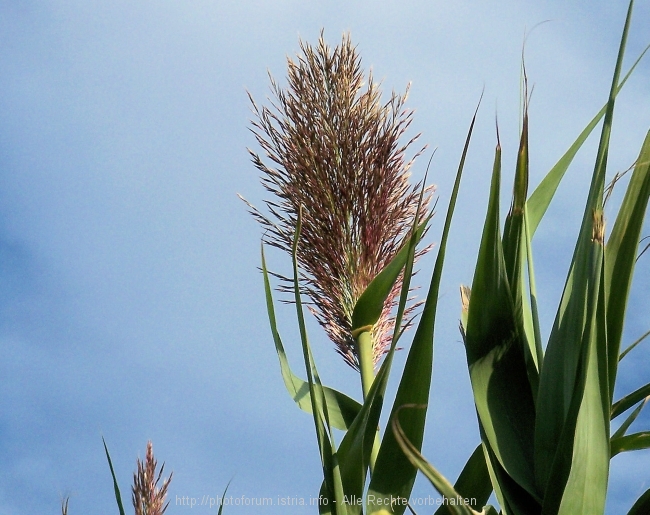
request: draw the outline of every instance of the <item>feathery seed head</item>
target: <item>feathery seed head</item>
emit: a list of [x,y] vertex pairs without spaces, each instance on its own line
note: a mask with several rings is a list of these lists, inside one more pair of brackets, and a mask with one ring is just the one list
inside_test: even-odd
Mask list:
[[[270,214],[264,214],[249,204],[252,213],[265,229],[264,242],[290,253],[299,210],[302,209],[302,227],[297,255],[302,275],[302,291],[310,298],[310,309],[348,364],[358,369],[358,359],[354,339],[351,334],[351,317],[356,302],[369,284],[397,253],[405,242],[417,211],[420,185],[409,185],[410,168],[417,154],[407,161],[406,151],[419,135],[404,144],[400,142],[412,119],[412,112],[404,108],[406,96],[393,93],[388,102],[382,103],[381,92],[370,74],[365,78],[360,58],[348,35],[344,35],[340,45],[332,49],[326,44],[322,34],[316,47],[300,42],[301,53],[294,59],[288,58],[288,85],[282,89],[271,77],[272,107],[259,107],[251,97],[254,120],[251,128],[269,163],[249,149],[253,163],[262,174],[262,184],[274,198],[265,202]],[[390,343],[394,320],[391,314],[401,287],[401,278],[395,285],[386,302],[380,319],[373,329],[373,351],[375,363],[382,357]],[[429,204],[434,189],[431,185],[426,190],[418,218],[421,223],[430,213]],[[290,290],[290,279],[282,278],[284,291]],[[418,256],[429,250],[418,251]]]
[[132,500],[135,510],[135,515],[163,515],[166,510],[169,503],[165,504],[165,499],[168,487],[171,481],[173,473],[158,486],[164,470],[164,463],[156,477],[157,462],[154,457],[152,444],[150,440],[147,445],[146,457],[144,463],[137,459],[137,470],[134,474],[134,483],[132,489]]

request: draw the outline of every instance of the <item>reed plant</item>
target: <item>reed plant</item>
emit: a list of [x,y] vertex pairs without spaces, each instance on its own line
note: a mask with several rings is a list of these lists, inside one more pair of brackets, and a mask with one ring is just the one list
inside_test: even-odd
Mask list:
[[[621,81],[621,70],[633,5],[630,1],[608,101],[605,106],[530,196],[528,196],[529,165],[527,95],[524,103],[522,127],[511,206],[501,231],[499,204],[501,172],[501,146],[497,140],[489,202],[472,288],[461,288],[461,327],[485,460],[494,490],[503,514],[604,514],[611,459],[619,453],[650,448],[650,431],[627,433],[650,397],[650,383],[616,400],[614,394],[619,363],[648,333],[621,352],[624,323],[650,190],[650,132],[646,135],[609,234],[602,209],[618,177],[606,188],[606,171],[615,100],[629,73]],[[531,241],[575,152],[604,115],[604,120],[580,231],[553,326],[546,344],[542,344]],[[405,452],[428,476],[441,494],[451,498],[460,494],[409,444],[396,417],[392,422]],[[629,515],[650,514],[650,488],[631,507]],[[611,429],[611,421],[635,407],[614,433]],[[467,514],[476,513],[463,505],[448,512]]]
[[[359,56],[346,35],[339,46],[331,50],[321,36],[317,48],[301,43],[302,55],[289,61],[288,88],[284,90],[271,80],[275,100],[271,108],[254,106],[253,130],[271,165],[251,151],[254,164],[262,172],[263,184],[275,198],[267,202],[268,216],[249,204],[252,212],[266,230],[264,242],[290,253],[294,269],[291,277],[279,276],[281,292],[291,291],[297,314],[307,381],[301,379],[292,372],[277,327],[269,276],[263,251],[262,264],[269,319],[285,385],[298,406],[313,415],[324,478],[320,493],[320,513],[361,513],[370,469],[372,473],[367,497],[383,508],[407,499],[416,476],[416,468],[409,463],[390,432],[379,438],[378,425],[397,341],[410,322],[410,316],[418,303],[410,302],[413,264],[428,248],[416,250],[431,217],[430,203],[432,187],[407,182],[414,158],[406,159],[406,151],[418,136],[403,144],[399,142],[411,121],[411,112],[404,109],[405,95],[393,94],[388,102],[382,104],[380,91],[370,76],[364,77]],[[433,324],[444,250],[440,251],[436,270],[393,409],[406,402],[427,402],[433,354]],[[303,294],[309,299],[309,308],[330,337],[346,363],[359,371],[362,403],[322,383],[310,348],[304,317]],[[407,425],[411,439],[422,441],[425,414],[415,413]],[[345,432],[340,442],[336,442],[334,428]]]
[[[248,206],[264,229],[261,260],[268,315],[284,383],[295,403],[313,417],[323,476],[318,505],[320,514],[345,515],[416,512],[408,503],[418,469],[426,475],[444,499],[437,513],[496,514],[498,509],[486,504],[494,491],[502,515],[546,514],[595,515],[604,513],[610,461],[615,454],[650,448],[650,431],[626,434],[650,394],[650,384],[614,401],[618,363],[638,342],[621,353],[624,320],[650,191],[650,132],[644,141],[609,235],[604,217],[607,158],[616,96],[639,60],[623,79],[621,70],[634,1],[630,2],[608,101],[529,197],[528,97],[525,74],[522,124],[511,207],[502,230],[499,215],[501,149],[498,134],[487,213],[472,287],[461,287],[461,327],[481,438],[454,486],[421,455],[432,370],[434,325],[446,247],[476,113],[468,131],[444,223],[431,280],[418,323],[411,322],[415,307],[411,285],[415,260],[430,248],[418,249],[431,217],[432,187],[408,182],[412,161],[405,154],[416,138],[399,143],[412,119],[403,95],[394,94],[384,104],[372,76],[364,77],[360,59],[348,36],[332,50],[321,37],[316,48],[301,42],[301,54],[288,61],[288,87],[282,88],[271,78],[273,100],[270,107],[260,107],[252,100],[254,119],[251,127],[264,154],[249,152],[272,199],[266,202],[267,212]],[[561,181],[580,147],[602,119],[603,126],[580,232],[549,341],[542,343],[531,241]],[[305,303],[330,338],[345,362],[360,373],[360,401],[322,383],[313,355],[305,323]],[[276,322],[271,276],[278,278],[280,293],[295,307],[306,377],[300,379],[291,368]],[[378,429],[397,344],[411,324],[415,329],[384,432]],[[267,271],[264,245],[275,246],[291,255],[292,273],[285,276]],[[629,515],[650,514],[650,489],[632,506]],[[611,433],[611,420],[635,407],[616,431]]]
[[[169,504],[166,500],[167,492],[173,473],[161,481],[164,470],[164,463],[158,470],[158,463],[153,453],[153,446],[151,440],[147,444],[145,458],[142,462],[138,457],[136,461],[136,470],[133,475],[132,500],[135,515],[164,515]],[[114,493],[118,510],[120,515],[125,515],[125,511],[120,490],[109,451],[104,439],[102,438],[105,453],[113,482]],[[69,503],[69,496],[62,501],[61,509],[62,515],[68,515]],[[221,508],[218,513],[221,514]]]

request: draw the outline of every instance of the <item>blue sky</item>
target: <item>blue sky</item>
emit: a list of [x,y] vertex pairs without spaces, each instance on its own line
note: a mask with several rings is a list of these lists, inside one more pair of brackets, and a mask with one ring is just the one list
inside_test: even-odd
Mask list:
[[[512,170],[517,146],[520,54],[524,31],[549,19],[529,36],[526,52],[529,79],[535,86],[531,108],[531,182],[534,186],[606,100],[627,1],[492,1],[249,1],[51,1],[0,2],[0,500],[0,515],[57,512],[61,498],[70,494],[70,513],[117,513],[100,437],[105,436],[126,498],[137,455],[141,457],[150,438],[157,456],[174,473],[168,514],[216,513],[215,508],[176,506],[175,497],[218,496],[232,476],[232,496],[309,498],[320,488],[319,466],[311,418],[297,410],[284,391],[266,317],[258,268],[260,230],[235,194],[261,205],[264,194],[245,148],[256,145],[247,127],[251,117],[246,89],[261,103],[268,93],[267,69],[282,83],[287,56],[297,53],[299,36],[313,43],[322,29],[332,45],[347,31],[386,92],[412,84],[408,105],[416,110],[411,131],[437,151],[429,176],[438,187],[440,212],[445,210],[467,127],[483,86],[485,93],[450,241],[448,265],[441,289],[431,403],[424,453],[453,480],[479,439],[457,323],[459,313],[458,284],[470,283],[485,209],[494,143],[494,113],[498,113],[506,170]],[[546,334],[562,287],[594,159],[593,140],[576,159],[534,244]],[[626,169],[635,158],[650,121],[650,66],[646,59],[619,99],[609,173]],[[614,459],[608,512],[619,513],[650,485],[648,452]],[[358,378],[342,362],[313,322],[311,334],[323,381],[358,396]],[[648,256],[639,261],[625,338],[628,343],[648,329]],[[622,365],[619,394],[647,383],[650,356],[646,345]],[[627,63],[646,46],[650,4],[641,0],[635,12]],[[294,366],[300,365],[297,330],[290,308],[280,309],[279,323]],[[272,268],[287,270],[287,257],[270,253]],[[419,281],[428,282],[432,260],[422,259]],[[442,228],[439,214],[428,237],[436,242]],[[414,176],[422,177],[427,157],[415,164]],[[286,514],[287,508],[269,507],[254,512]],[[428,496],[431,487],[418,481],[417,492]],[[254,513],[250,509],[232,508],[231,513]],[[636,424],[649,427],[649,414]]]

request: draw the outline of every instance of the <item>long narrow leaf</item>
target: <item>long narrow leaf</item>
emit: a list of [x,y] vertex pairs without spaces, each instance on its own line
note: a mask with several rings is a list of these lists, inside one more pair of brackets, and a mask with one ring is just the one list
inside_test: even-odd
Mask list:
[[619,357],[619,361],[621,361],[624,357],[641,343],[649,336],[650,336],[650,330],[649,330],[631,344],[623,351],[621,353]]
[[[482,444],[479,444],[470,457],[467,462],[454,485],[454,490],[465,499],[476,499],[476,506],[482,506],[486,504],[493,490]],[[448,506],[442,505],[433,515],[453,515]]]
[[650,431],[645,431],[632,434],[613,439],[611,442],[611,456],[613,457],[622,452],[626,452],[646,449],[650,448]]
[[[296,404],[305,412],[312,413],[312,406],[309,383],[301,379],[292,372],[277,327],[274,305],[266,264],[263,245],[262,244],[261,255],[263,276],[268,316],[285,386],[288,392]],[[323,391],[331,425],[338,429],[347,430],[362,407],[358,402],[344,394],[328,387],[323,387]]]
[[[561,303],[548,344],[540,385],[536,431],[536,470],[538,485],[545,490],[544,514],[586,515],[603,512],[609,472],[609,389],[607,303],[608,287],[603,260],[604,224],[602,210],[607,159],[615,101],[633,5],[631,0],[629,6],[613,77],[592,179],[579,236]],[[586,366],[579,367],[581,360]]]
[[[423,312],[410,349],[391,412],[392,419],[401,405],[408,404],[427,405],[432,375],[433,353],[433,340],[440,283],[449,233],[460,186],[462,174],[476,118],[475,111],[466,139],[446,216],[440,245]],[[381,509],[386,499],[398,497],[408,499],[412,490],[417,470],[404,455],[392,432],[387,432],[382,442],[367,496],[367,512],[371,514]],[[402,416],[401,426],[409,441],[419,450],[422,444],[426,417],[426,407],[421,410],[410,410]],[[397,505],[393,507],[395,515],[401,515],[406,510],[406,505]],[[370,501],[382,500],[382,504]]]
[[470,296],[465,340],[467,359],[476,407],[489,445],[501,465],[510,476],[533,497],[540,498],[535,488],[532,447],[534,434],[535,409],[534,400],[527,372],[520,327],[516,320],[501,242],[499,222],[500,165],[501,150],[497,145],[488,209]]
[[[557,515],[589,515],[595,513],[600,513],[604,510],[609,472],[609,433],[607,385],[607,360],[606,347],[600,344],[605,333],[604,318],[594,322],[595,334],[589,338],[589,347],[584,391],[581,401],[575,428],[575,434],[572,438],[568,432],[563,435],[565,439],[574,442],[571,463],[559,510]],[[566,471],[552,474],[547,494],[550,490],[557,491]],[[544,511],[544,515],[553,513],[552,507],[550,511]]]
[[611,418],[612,420],[646,397],[650,396],[650,382],[620,399],[612,405]]
[[294,296],[300,334],[307,377],[310,389],[310,397],[312,405],[312,409],[325,481],[329,492],[331,501],[336,505],[336,515],[348,515],[347,505],[344,501],[344,491],[338,459],[322,385],[312,355],[307,334],[302,306],[297,257],[297,252],[301,227],[301,214],[299,210],[292,250]]
[[454,515],[473,515],[477,512],[471,508],[465,500],[454,488],[448,480],[429,463],[426,460],[419,451],[408,439],[401,428],[399,418],[399,411],[405,408],[423,408],[423,406],[417,405],[405,405],[398,409],[391,421],[391,428],[397,442],[408,459],[418,469],[428,478],[436,490],[447,500],[452,502],[447,503],[450,512]]
[[610,403],[613,398],[615,380],[618,368],[620,348],[628,299],[632,283],[632,278],[636,262],[636,256],[640,237],[650,195],[650,131],[648,131],[627,189],[610,237],[605,248],[605,268],[607,315],[607,337],[609,352]]
[[[262,246],[262,269],[269,320],[279,359],[285,385],[290,394],[303,410],[312,413],[316,427],[319,446],[326,481],[329,485],[333,484],[332,448],[326,442],[327,438],[326,431],[323,430],[321,411],[313,406],[319,406],[319,395],[311,395],[314,390],[318,391],[326,400],[327,410],[330,405],[334,407],[334,420],[342,426],[346,426],[348,417],[351,422],[354,418],[346,407],[353,406],[351,402],[342,401],[339,392],[331,391],[329,396],[326,389],[313,384],[313,377],[311,383],[302,381],[291,372],[277,328],[274,306],[263,248]],[[326,487],[321,493],[324,500],[323,506],[335,506],[333,489],[333,485]],[[306,359],[310,360],[310,350]]]
[[407,249],[407,259],[404,266],[404,272],[401,293],[396,315],[395,329],[391,346],[369,391],[359,414],[343,438],[339,450],[339,455],[341,466],[341,473],[345,487],[346,496],[356,502],[349,505],[350,513],[361,513],[363,506],[357,505],[356,501],[362,499],[367,471],[375,439],[385,393],[398,339],[401,334],[400,324],[405,308],[409,290],[416,245],[419,240],[419,227],[414,226],[420,213],[418,207]]
[[536,283],[532,250],[532,237],[528,220],[528,209],[526,206],[525,213],[525,232],[524,236],[525,248],[526,253],[524,258],[526,263],[528,275],[529,297],[525,297],[524,308],[524,328],[529,342],[534,341],[534,346],[537,366],[540,373],[544,357],[538,308]]
[[108,450],[107,445],[103,437],[102,436],[102,441],[104,446],[105,452],[108,462],[113,482],[115,496],[119,511],[120,515],[126,515],[123,507],[121,495],[120,491],[114,470],[111,458]]
[[481,446],[484,455],[484,459],[493,488],[494,493],[501,508],[501,515],[512,515],[512,511],[510,510],[505,496],[504,495],[502,485],[500,481],[500,477],[495,468],[498,467],[503,470],[494,454],[489,448],[489,444],[486,444],[487,439],[479,419],[479,428],[482,442]]
[[545,490],[544,503],[545,514],[556,514],[559,508],[571,468],[577,421],[582,403],[587,374],[586,374],[589,345],[587,346],[579,356],[577,367],[577,383],[568,410],[568,414],[558,444],[549,475],[555,480],[549,482],[548,486]]
[[526,197],[528,189],[529,171],[528,124],[528,107],[526,98],[524,104],[523,121],[517,161],[511,208],[505,220],[502,244],[506,272],[512,298],[514,319],[518,327],[518,333],[523,343],[522,348],[525,359],[527,373],[533,395],[536,399],[539,382],[539,370],[538,353],[536,347],[533,328],[532,311],[527,310],[527,304],[524,298],[524,279],[525,273],[524,266],[527,257],[525,237],[527,220],[525,214]]
[[[232,479],[231,479],[226,486],[222,495],[222,500],[225,499],[228,489],[232,481]],[[222,502],[220,505],[217,515],[222,515],[224,503]]]
[[636,420],[650,398],[650,397],[646,397],[631,413],[626,419],[612,436],[611,440],[624,436],[627,430],[635,420]]
[[[605,104],[601,109],[583,130],[575,141],[567,151],[553,167],[531,195],[527,202],[527,209],[529,220],[530,237],[532,238],[552,199],[563,177],[578,151],[606,113],[609,104]],[[616,89],[614,94],[618,94],[650,47],[646,47],[626,74]]]

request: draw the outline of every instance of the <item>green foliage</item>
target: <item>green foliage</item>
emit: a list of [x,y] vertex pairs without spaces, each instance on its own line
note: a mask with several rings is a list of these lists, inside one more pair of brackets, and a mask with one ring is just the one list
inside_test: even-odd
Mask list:
[[[604,512],[610,459],[618,453],[650,448],[650,431],[625,434],[643,408],[650,391],[649,384],[613,403],[613,394],[619,360],[644,338],[640,338],[621,354],[620,347],[632,278],[650,191],[650,131],[646,137],[610,235],[606,242],[603,209],[605,177],[615,99],[627,77],[618,81],[634,2],[630,3],[608,102],[527,201],[528,118],[526,102],[512,202],[501,237],[499,215],[500,173],[500,145],[497,145],[488,209],[467,311],[462,318],[468,366],[491,480],[504,515],[590,515]],[[604,121],[589,193],[575,250],[558,310],[545,352],[539,343],[539,326],[531,246],[531,239],[572,159],[603,114]],[[618,430],[610,438],[610,419],[638,404]],[[629,513],[643,513],[649,504],[647,492]],[[524,294],[526,272],[528,276],[528,299]],[[417,465],[428,475],[428,465]],[[434,484],[441,494],[448,495],[438,484]]]
[[[405,404],[398,409],[395,417],[392,418],[391,428],[396,440],[401,447],[408,460],[416,467],[424,473],[431,483],[450,503],[446,505],[447,511],[454,515],[474,515],[479,513],[472,509],[470,504],[447,480],[437,469],[427,462],[410,440],[406,436],[400,423],[399,416],[399,412],[405,408],[423,408],[426,406],[421,405]],[[489,507],[482,513],[495,513],[493,508]]]
[[[340,392],[322,385],[315,369],[302,313],[296,256],[300,230],[300,216],[294,242],[294,283],[295,299],[308,381],[301,381],[290,369],[277,327],[269,278],[263,251],[262,266],[269,319],[286,387],[295,402],[304,410],[313,413],[325,479],[320,492],[325,502],[320,508],[321,514],[362,513],[367,474],[374,455],[377,457],[365,502],[366,513],[382,513],[390,503],[390,499],[408,500],[418,469],[405,457],[391,430],[379,442],[377,438],[377,430],[396,346],[403,331],[401,323],[409,290],[409,283],[417,246],[429,220],[414,228],[406,244],[389,264],[369,285],[357,302],[353,314],[354,329],[368,330],[377,320],[388,294],[401,274],[403,278],[392,344],[361,405]],[[427,404],[433,359],[433,333],[439,288],[448,236],[474,120],[472,124],[465,145],[443,231],[443,235],[422,316],[417,327],[391,413],[391,420],[395,417],[401,405],[407,403]],[[404,432],[419,450],[422,444],[426,411],[421,411],[403,419]],[[331,426],[345,430],[341,444],[336,451]],[[393,513],[402,514],[406,509],[406,502],[393,503]],[[475,455],[471,463],[485,463],[481,455]],[[481,489],[491,491],[485,474]]]
[[[277,327],[269,277],[262,248],[262,267],[269,320],[285,386],[299,407],[313,416],[323,472],[321,515],[404,514],[419,469],[446,501],[436,514],[496,515],[496,509],[486,504],[493,490],[503,515],[592,515],[604,513],[610,460],[618,453],[650,448],[650,431],[626,434],[650,397],[650,383],[614,402],[613,395],[619,361],[648,334],[620,352],[625,316],[650,189],[650,130],[643,144],[611,232],[606,239],[603,210],[608,151],[616,97],[643,55],[621,80],[621,70],[634,1],[630,2],[608,101],[529,197],[528,97],[527,86],[511,206],[502,229],[500,217],[501,169],[501,142],[497,138],[487,212],[471,290],[463,286],[461,324],[481,440],[454,486],[421,455],[433,363],[433,344],[438,296],[450,228],[476,113],[468,133],[446,217],[439,250],[423,310],[413,338],[389,417],[389,428],[380,439],[378,427],[396,347],[404,329],[402,324],[418,242],[426,231],[429,217],[423,221],[417,208],[409,237],[385,268],[371,281],[354,306],[351,327],[357,346],[364,402],[360,402],[322,384],[312,354],[303,316],[301,280],[298,259],[301,236],[302,212],[298,210],[292,250],[294,300],[302,344],[306,382],[292,373]],[[532,246],[535,233],[575,155],[602,119],[603,126],[579,235],[547,346],[541,340]],[[375,377],[371,352],[363,347],[400,281],[401,285],[392,341]],[[629,515],[647,513],[650,502],[650,490],[637,501]],[[635,406],[618,430],[610,435],[610,420]],[[343,430],[343,438],[337,448],[332,428]],[[461,501],[469,497],[477,500],[475,507]]]
[[[105,441],[103,437],[102,438],[104,447],[112,478],[113,479],[114,491],[120,515],[125,515],[125,513],[122,502],[121,495],[119,487],[115,473],[113,467],[111,458]],[[67,502],[66,504],[66,510],[67,508]]]

